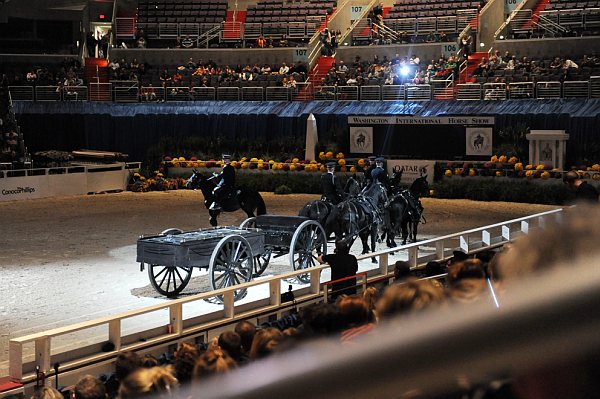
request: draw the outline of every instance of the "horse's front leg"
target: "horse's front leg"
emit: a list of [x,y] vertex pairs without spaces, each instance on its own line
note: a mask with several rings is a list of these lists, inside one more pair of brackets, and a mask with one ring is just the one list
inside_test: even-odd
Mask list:
[[[376,248],[376,244],[377,228],[373,228],[375,229],[371,229],[371,242],[372,252],[375,252]],[[377,263],[377,259],[374,257],[372,257],[372,263]]]

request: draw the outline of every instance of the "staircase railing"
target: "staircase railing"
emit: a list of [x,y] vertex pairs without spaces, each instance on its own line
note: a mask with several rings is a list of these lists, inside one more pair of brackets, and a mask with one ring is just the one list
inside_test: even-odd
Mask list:
[[219,37],[221,30],[221,25],[215,25],[215,26],[202,34],[198,39],[198,47],[204,47],[208,48],[210,41],[211,40],[217,37]]

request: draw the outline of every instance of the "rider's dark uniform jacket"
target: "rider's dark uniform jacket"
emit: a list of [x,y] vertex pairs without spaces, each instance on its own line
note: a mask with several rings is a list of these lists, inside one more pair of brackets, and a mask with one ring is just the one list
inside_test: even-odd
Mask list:
[[342,201],[341,194],[343,190],[339,181],[339,179],[335,178],[334,174],[330,173],[322,173],[321,178],[322,196],[329,201],[335,205]]
[[377,181],[381,183],[388,189],[389,189],[390,185],[389,178],[387,173],[383,168],[379,167],[375,167],[371,173],[372,181],[375,182]]
[[371,183],[372,179],[372,171],[377,167],[374,163],[373,165],[370,165],[364,172],[364,176],[366,184],[368,185]]
[[221,173],[217,177],[219,180],[215,194],[219,198],[216,198],[220,201],[228,197],[233,190],[235,186],[235,169],[231,164],[227,164],[223,166]]

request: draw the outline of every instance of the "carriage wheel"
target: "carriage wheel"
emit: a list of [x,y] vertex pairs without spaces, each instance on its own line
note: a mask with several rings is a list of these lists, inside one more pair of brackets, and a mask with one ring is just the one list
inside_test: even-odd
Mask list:
[[157,292],[168,297],[173,297],[177,295],[186,287],[190,280],[192,273],[192,267],[165,266],[153,264],[150,264],[148,268],[148,273],[151,284]]
[[256,226],[255,219],[257,218],[253,217],[252,217],[245,219],[240,225],[239,227],[242,228],[255,228]]
[[[318,265],[317,256],[326,254],[327,248],[327,242],[324,230],[318,222],[311,220],[307,220],[300,225],[296,230],[291,240],[289,258],[294,270],[306,269]],[[302,274],[297,277],[300,282],[307,283],[310,281],[310,274]]]
[[271,248],[265,248],[265,252],[261,254],[254,257],[254,277],[260,276],[266,269],[268,265],[272,255],[273,249]]
[[[212,291],[251,281],[254,264],[254,258],[251,246],[245,238],[239,235],[230,235],[221,239],[214,249],[212,253],[209,265],[209,279]],[[242,289],[234,291],[234,301],[244,297],[246,293],[246,289]],[[222,296],[217,297],[222,301]]]
[[[187,285],[191,277],[192,271],[192,267],[182,267],[166,266],[151,264],[148,269],[149,279],[154,289],[162,295],[169,297],[173,297],[179,294]],[[181,234],[183,231],[177,228],[168,228],[160,233],[160,235],[172,235]]]

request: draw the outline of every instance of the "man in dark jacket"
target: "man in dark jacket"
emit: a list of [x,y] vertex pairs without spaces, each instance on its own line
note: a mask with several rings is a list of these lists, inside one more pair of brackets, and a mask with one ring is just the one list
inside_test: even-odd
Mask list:
[[376,161],[376,166],[371,173],[372,182],[381,182],[389,191],[390,186],[388,172],[383,168],[385,159],[382,157],[377,157],[375,161]]
[[330,162],[326,164],[327,172],[322,174],[321,177],[322,199],[326,200],[330,202],[335,205],[342,201],[342,195],[343,189],[338,179],[334,175],[336,163],[334,162]]
[[223,166],[220,174],[214,178],[219,181],[213,191],[215,198],[209,209],[212,210],[220,210],[220,204],[230,196],[235,187],[235,168],[231,164],[231,156],[223,153],[222,160]]
[[372,172],[376,167],[376,161],[375,163],[376,157],[374,156],[369,156],[368,158],[369,164],[367,168],[365,169],[364,174],[365,182],[367,186],[371,184],[372,178]]
[[563,178],[563,182],[567,184],[571,190],[575,191],[576,201],[580,202],[581,201],[585,202],[598,203],[599,194],[595,187],[591,185],[585,181],[581,179],[577,172],[573,171],[568,171],[570,172],[566,172]]

